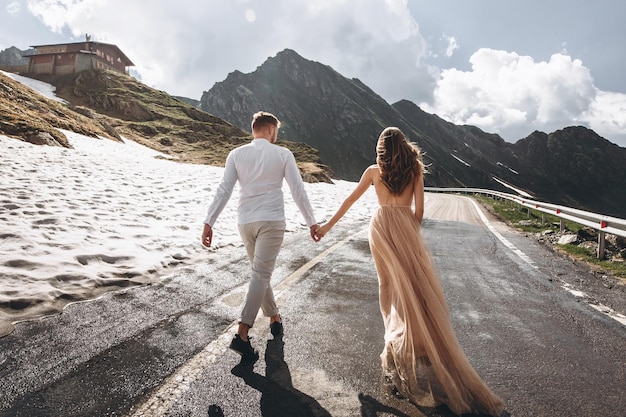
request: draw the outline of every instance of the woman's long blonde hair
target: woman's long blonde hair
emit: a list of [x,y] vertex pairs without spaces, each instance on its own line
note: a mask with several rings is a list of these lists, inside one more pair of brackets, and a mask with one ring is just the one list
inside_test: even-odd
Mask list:
[[376,150],[377,152],[377,161],[381,174],[380,176],[381,180],[394,195],[399,195],[414,179],[418,179],[424,172],[424,165],[421,158],[421,152],[418,146],[408,141],[406,137],[402,131],[396,127],[388,127],[380,134]]

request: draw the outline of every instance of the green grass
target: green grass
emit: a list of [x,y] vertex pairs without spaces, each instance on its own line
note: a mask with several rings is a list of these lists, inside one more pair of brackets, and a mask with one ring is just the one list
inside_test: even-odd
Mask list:
[[[536,233],[548,230],[560,231],[560,219],[556,216],[543,213],[537,210],[533,210],[508,200],[496,200],[489,197],[478,195],[473,196],[479,202],[485,206],[490,207],[492,212],[518,229],[531,233]],[[564,225],[565,229],[577,234],[583,226],[574,222],[565,220]],[[545,219],[545,223],[542,222],[542,214]]]
[[[50,82],[57,87],[56,93],[89,118],[104,119],[120,135],[163,153],[173,156],[178,162],[204,164],[223,166],[229,151],[251,141],[251,134],[215,116],[183,102],[162,91],[153,89],[130,76],[104,70],[91,70],[69,75],[44,77],[43,81]],[[280,144],[292,150],[301,169],[306,165],[309,182],[316,178],[328,178],[333,175],[329,168],[322,164],[317,150],[303,143],[280,140]]]
[[[514,227],[520,230],[531,233],[540,233],[547,230],[552,230],[556,232],[560,231],[560,220],[557,216],[545,214],[545,223],[542,224],[542,213],[536,210],[530,209],[530,216],[527,208],[506,200],[498,200],[488,197],[475,194],[474,198],[491,212]],[[561,245],[556,244],[555,248],[578,260],[585,262],[612,276],[626,279],[626,263],[598,259],[595,253],[589,249],[576,245],[571,244]],[[566,220],[564,224],[565,229],[577,234],[583,227],[582,225]]]
[[600,260],[589,250],[583,247],[578,246],[576,245],[568,244],[566,245],[557,245],[561,250],[574,258],[595,266],[610,275],[624,279],[626,279],[626,264],[623,262],[616,262],[608,260]]

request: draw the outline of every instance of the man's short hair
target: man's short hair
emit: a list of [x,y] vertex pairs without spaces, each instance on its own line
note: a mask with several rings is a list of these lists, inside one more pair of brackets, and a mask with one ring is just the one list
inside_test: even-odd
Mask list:
[[276,128],[280,128],[280,122],[277,117],[272,114],[268,112],[263,111],[259,111],[253,115],[253,119],[251,125],[253,131],[258,130],[256,129],[262,128],[269,125],[275,126]]

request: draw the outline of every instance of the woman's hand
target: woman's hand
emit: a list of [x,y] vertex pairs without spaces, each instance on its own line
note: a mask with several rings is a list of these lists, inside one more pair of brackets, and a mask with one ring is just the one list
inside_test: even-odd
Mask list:
[[315,233],[319,240],[320,239],[325,236],[325,234],[329,232],[332,227],[328,224],[325,224],[317,229]]

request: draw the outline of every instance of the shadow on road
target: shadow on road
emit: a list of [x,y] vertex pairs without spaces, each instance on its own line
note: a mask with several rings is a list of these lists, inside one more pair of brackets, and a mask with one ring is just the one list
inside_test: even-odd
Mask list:
[[254,372],[252,363],[241,362],[232,369],[233,375],[242,378],[247,385],[261,392],[260,406],[262,415],[266,417],[290,417],[294,416],[333,417],[314,398],[294,388],[292,384],[290,371],[284,359],[284,343],[280,336],[272,340],[268,340],[265,353],[266,369],[266,377]]
[[[295,416],[304,417],[332,417],[330,413],[325,409],[312,397],[298,390],[293,386],[289,369],[284,359],[284,342],[280,336],[272,340],[268,340],[265,352],[266,370],[266,377],[253,371],[254,363],[242,361],[231,370],[232,374],[243,379],[247,385],[261,392],[260,409],[263,417],[291,417]],[[410,417],[409,415],[380,402],[373,397],[360,392],[359,396],[361,417],[376,417],[381,413],[399,417]],[[433,409],[428,409],[416,406],[425,416],[434,417],[456,417],[446,406]],[[225,417],[220,407],[213,404],[209,410],[209,417]]]
[[359,396],[359,400],[361,404],[361,417],[374,417],[378,416],[378,413],[385,413],[400,417],[412,417],[400,411],[381,403],[374,398],[366,394],[360,393]]

